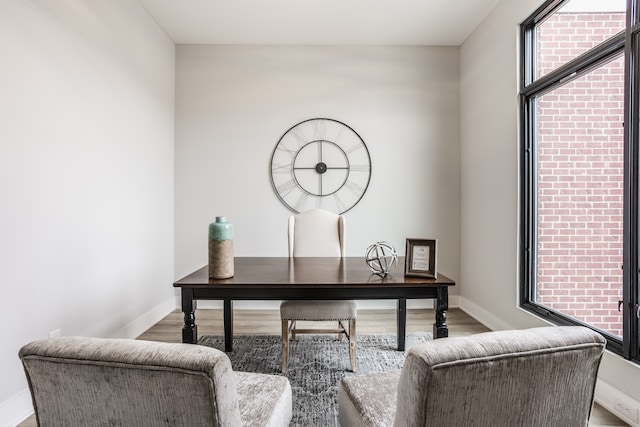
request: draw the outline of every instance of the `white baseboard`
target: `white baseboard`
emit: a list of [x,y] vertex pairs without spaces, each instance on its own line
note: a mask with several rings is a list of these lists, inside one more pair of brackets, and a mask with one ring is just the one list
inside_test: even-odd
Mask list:
[[514,327],[497,316],[463,297],[458,297],[459,308],[491,330],[505,330],[514,329]]
[[633,427],[640,427],[640,403],[626,394],[622,392],[608,383],[599,379],[596,384],[595,397],[595,401],[614,415]]
[[175,302],[174,298],[169,298],[159,305],[144,313],[122,328],[116,331],[110,335],[110,338],[121,338],[132,339],[137,337],[170,313],[175,310]]
[[10,398],[7,401],[0,403],[0,427],[14,427],[25,420],[34,413],[30,392],[26,389]]

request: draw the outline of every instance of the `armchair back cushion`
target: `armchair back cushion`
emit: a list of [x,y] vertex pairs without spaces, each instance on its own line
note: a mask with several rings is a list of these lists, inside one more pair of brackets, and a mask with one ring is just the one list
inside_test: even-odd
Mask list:
[[145,341],[75,337],[63,337],[54,339],[35,341],[23,347],[19,352],[32,394],[34,408],[40,426],[52,425],[69,426],[92,425],[179,426],[209,425],[216,426],[242,426],[235,384],[235,377],[228,357],[223,352],[207,347],[188,344],[171,344]]
[[598,368],[605,346],[605,339],[600,335],[584,327],[545,327],[525,330],[493,332],[458,338],[438,339],[411,349],[405,361],[399,380],[395,418],[395,426],[458,425],[497,426],[587,426],[592,406]]

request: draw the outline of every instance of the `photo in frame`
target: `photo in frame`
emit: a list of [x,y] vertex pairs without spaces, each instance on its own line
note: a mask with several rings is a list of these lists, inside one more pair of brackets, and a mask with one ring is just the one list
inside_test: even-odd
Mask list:
[[432,278],[436,278],[437,272],[437,239],[420,239],[406,238],[406,245],[405,268],[405,275],[408,276]]

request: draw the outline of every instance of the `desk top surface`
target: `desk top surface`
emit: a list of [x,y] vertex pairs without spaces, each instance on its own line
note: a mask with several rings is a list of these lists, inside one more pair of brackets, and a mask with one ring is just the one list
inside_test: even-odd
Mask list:
[[303,257],[294,258],[284,257],[234,257],[234,277],[227,279],[208,279],[208,266],[203,267],[174,283],[174,287],[186,288],[241,286],[300,286],[313,285],[317,287],[327,286],[332,287],[340,286],[351,287],[378,285],[383,285],[387,287],[429,287],[452,286],[456,283],[451,279],[439,273],[436,278],[410,277],[404,275],[404,257],[398,257],[398,266],[384,277],[372,273],[362,257],[331,258]]

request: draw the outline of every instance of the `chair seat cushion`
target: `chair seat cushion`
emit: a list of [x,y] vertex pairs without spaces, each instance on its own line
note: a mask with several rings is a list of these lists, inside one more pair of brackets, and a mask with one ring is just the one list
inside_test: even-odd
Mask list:
[[292,417],[292,392],[288,378],[281,376],[243,372],[234,372],[236,379],[236,389],[239,400],[239,408],[243,426],[263,426],[267,427],[288,426]]
[[365,375],[354,375],[345,377],[341,382],[338,392],[339,416],[339,423],[343,426],[384,427],[393,426],[396,410],[397,391],[401,370],[387,372],[373,373]]
[[280,314],[282,320],[309,320],[313,321],[336,320],[354,320],[357,316],[357,309],[356,302],[352,300],[284,300],[280,306]]

